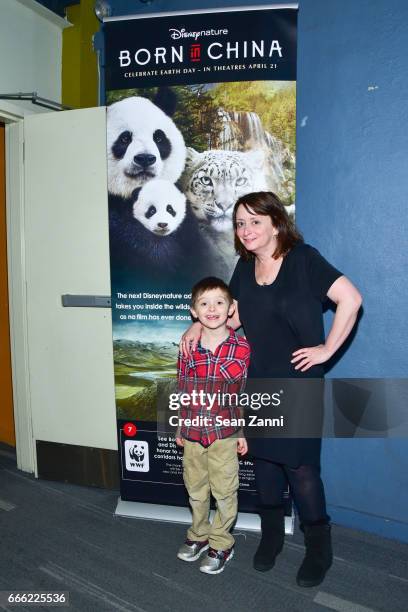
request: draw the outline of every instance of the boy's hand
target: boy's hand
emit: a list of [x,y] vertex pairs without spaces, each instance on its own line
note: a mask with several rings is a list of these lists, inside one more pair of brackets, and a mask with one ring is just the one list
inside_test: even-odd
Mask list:
[[177,446],[182,447],[184,446],[184,439],[181,437],[176,437],[175,439]]
[[238,438],[237,441],[237,452],[242,456],[244,456],[248,451],[248,446],[247,442],[245,438]]

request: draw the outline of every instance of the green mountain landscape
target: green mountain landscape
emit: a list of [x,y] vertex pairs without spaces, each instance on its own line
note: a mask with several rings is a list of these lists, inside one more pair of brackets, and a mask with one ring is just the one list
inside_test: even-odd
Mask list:
[[113,343],[116,403],[118,418],[156,421],[157,415],[157,380],[175,378],[178,350],[178,344],[171,342],[151,342],[145,343],[122,339],[116,339]]

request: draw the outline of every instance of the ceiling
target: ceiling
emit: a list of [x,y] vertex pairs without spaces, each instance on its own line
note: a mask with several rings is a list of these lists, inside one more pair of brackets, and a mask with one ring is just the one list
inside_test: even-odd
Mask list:
[[35,0],[40,4],[41,4],[55,13],[62,17],[65,17],[65,7],[73,5],[80,4],[80,0]]

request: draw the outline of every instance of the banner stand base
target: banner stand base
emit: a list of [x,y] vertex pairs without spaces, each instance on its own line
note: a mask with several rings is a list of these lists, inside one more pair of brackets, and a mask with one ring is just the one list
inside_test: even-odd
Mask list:
[[[191,513],[189,508],[156,504],[128,501],[124,501],[119,496],[115,514],[117,516],[132,518],[139,518],[185,524],[191,523]],[[258,515],[249,513],[238,513],[235,529],[239,529],[258,532],[260,531],[260,520]],[[294,529],[294,515],[292,512],[292,516],[285,516],[285,535],[293,535]],[[211,521],[215,511],[211,511],[210,516]]]

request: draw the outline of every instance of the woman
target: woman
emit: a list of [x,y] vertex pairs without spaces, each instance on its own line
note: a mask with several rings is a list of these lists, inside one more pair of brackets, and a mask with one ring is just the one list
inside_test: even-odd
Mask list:
[[[303,239],[292,223],[279,199],[272,192],[259,192],[245,195],[236,202],[233,214],[236,249],[240,256],[230,283],[236,309],[230,325],[235,329],[242,325],[251,348],[250,378],[322,378],[324,374],[323,366],[341,346],[353,328],[362,300],[359,293],[349,280],[323,258],[316,249],[303,243]],[[255,461],[255,474],[259,497],[262,535],[260,544],[254,558],[254,568],[261,572],[272,568],[284,542],[284,519],[283,494],[288,482],[298,514],[305,540],[306,554],[297,575],[297,582],[300,586],[311,587],[321,583],[332,562],[332,555],[329,518],[326,511],[324,488],[320,476],[321,439],[249,439],[249,450]],[[336,312],[328,337],[324,339],[322,304],[328,298],[336,304]],[[200,326],[196,323],[183,335],[182,348],[185,353],[196,343],[200,333]]]

